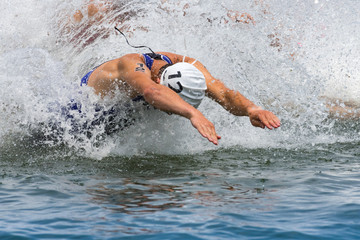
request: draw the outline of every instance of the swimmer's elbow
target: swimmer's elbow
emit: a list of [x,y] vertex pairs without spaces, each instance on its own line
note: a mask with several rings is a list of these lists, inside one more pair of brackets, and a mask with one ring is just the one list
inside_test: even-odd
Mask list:
[[143,95],[145,99],[148,103],[153,104],[156,100],[160,93],[159,89],[153,86],[151,86],[144,89],[143,94]]

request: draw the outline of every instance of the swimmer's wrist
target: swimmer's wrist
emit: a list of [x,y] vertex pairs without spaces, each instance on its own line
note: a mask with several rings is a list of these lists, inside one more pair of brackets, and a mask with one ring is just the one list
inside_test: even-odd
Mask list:
[[262,107],[254,105],[249,107],[248,108],[247,110],[248,116],[254,112],[256,111],[263,110]]
[[202,114],[200,111],[194,108],[189,108],[186,114],[185,115],[186,118],[190,119],[194,117],[198,114]]

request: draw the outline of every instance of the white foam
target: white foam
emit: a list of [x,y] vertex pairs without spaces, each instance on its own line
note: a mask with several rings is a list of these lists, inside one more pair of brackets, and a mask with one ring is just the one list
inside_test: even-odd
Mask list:
[[[272,132],[251,127],[248,118],[233,117],[209,99],[203,102],[199,109],[215,124],[222,139],[220,143],[222,147],[243,146],[248,148],[292,146],[312,142],[324,143],[337,141],[330,130],[333,123],[326,121],[328,114],[321,97],[339,98],[348,101],[359,102],[360,93],[359,68],[359,23],[357,11],[360,2],[353,0],[338,2],[320,0],[296,1],[275,0],[269,1],[227,1],[220,4],[216,0],[201,1],[146,1],[127,1],[116,10],[118,14],[108,14],[103,21],[94,22],[88,26],[88,35],[80,37],[81,27],[70,25],[70,32],[64,28],[76,9],[86,10],[82,1],[68,0],[60,3],[16,0],[2,3],[0,31],[0,108],[2,112],[0,119],[0,144],[8,136],[15,132],[24,134],[39,122],[54,118],[54,114],[45,111],[46,107],[54,101],[65,103],[77,95],[80,78],[96,65],[129,52],[141,52],[126,45],[125,40],[113,30],[114,25],[122,27],[133,45],[147,45],[156,51],[166,51],[189,55],[203,63],[215,77],[222,79],[229,87],[239,89],[244,95],[260,105],[277,113],[283,122],[283,127]],[[98,141],[95,137],[88,139],[84,136],[80,142],[65,133],[63,141],[71,147],[85,150],[85,154],[99,159],[111,155],[127,155],[153,153],[178,154],[217,149],[200,136],[186,119],[151,111],[142,113],[147,119],[114,136]],[[90,103],[98,100],[86,87],[80,90],[93,97],[80,97],[81,103]],[[97,136],[104,130],[100,127],[92,136]],[[88,38],[92,38],[92,43],[86,44]],[[68,123],[62,123],[66,129]],[[90,113],[87,120],[92,118]]]

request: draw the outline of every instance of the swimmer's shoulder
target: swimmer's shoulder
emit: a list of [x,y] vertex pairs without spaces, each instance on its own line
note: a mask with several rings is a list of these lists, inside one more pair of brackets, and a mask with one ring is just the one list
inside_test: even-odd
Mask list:
[[120,68],[125,68],[134,64],[140,63],[144,63],[144,59],[142,55],[143,54],[133,53],[129,53],[131,54],[127,54],[119,58],[113,60],[118,66]]
[[168,52],[156,52],[158,53],[166,56],[170,58],[171,61],[175,64],[175,63],[184,62],[193,63],[197,61],[196,59],[186,55],[184,55]]
[[184,56],[179,54],[168,52],[158,52],[156,53],[161,54],[167,56],[173,63],[177,63],[182,61],[183,57]]
[[[135,53],[129,53],[131,54],[127,54],[117,59],[114,59],[120,63],[125,64],[131,62],[137,61],[144,62],[144,59],[143,54]],[[168,52],[164,52],[160,51],[162,52],[156,52],[156,53],[164,55],[170,58],[173,63],[175,63],[183,61],[183,59],[184,55]]]

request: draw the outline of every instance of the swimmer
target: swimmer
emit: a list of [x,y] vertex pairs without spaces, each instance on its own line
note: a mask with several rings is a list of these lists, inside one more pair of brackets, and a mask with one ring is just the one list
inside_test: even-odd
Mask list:
[[219,104],[230,113],[236,116],[248,116],[252,125],[256,127],[272,129],[280,127],[280,121],[272,112],[264,110],[246,98],[238,91],[232,90],[225,86],[223,82],[213,77],[205,67],[200,62],[193,58],[172,53],[166,52],[153,53],[144,54],[127,54],[119,58],[108,61],[104,63],[92,70],[82,78],[81,85],[86,85],[93,88],[95,93],[103,97],[112,95],[116,91],[122,91],[127,94],[130,98],[137,99],[141,96],[148,103],[158,109],[165,112],[178,115],[189,119],[193,127],[204,137],[214,144],[218,145],[218,141],[221,137],[217,134],[213,123],[208,120],[197,108],[205,96],[213,100]]
[[321,98],[325,100],[325,104],[329,112],[329,116],[332,118],[344,120],[351,120],[351,119],[355,120],[360,118],[360,107],[359,103],[348,101],[344,101],[340,99],[335,99],[323,97]]
[[106,26],[116,23],[122,31],[132,34],[136,30],[147,30],[146,28],[139,25],[135,26],[127,22],[136,16],[142,10],[135,11],[131,9],[127,10],[125,5],[130,2],[119,1],[115,3],[109,0],[101,0],[97,1],[91,0],[88,1],[84,1],[84,5],[79,9],[75,10],[70,16],[60,20],[60,27],[58,41],[63,41],[67,44],[69,43],[80,51],[84,48],[93,43],[99,39],[107,39],[110,35],[111,30]]
[[[87,18],[90,19],[94,18],[91,23],[95,23],[95,21],[101,21],[104,16],[110,9],[107,5],[110,3],[107,1],[96,3],[92,0],[87,4]],[[77,9],[74,15],[73,14],[73,19],[75,22],[76,23],[80,23],[84,18],[84,11],[78,10]]]

